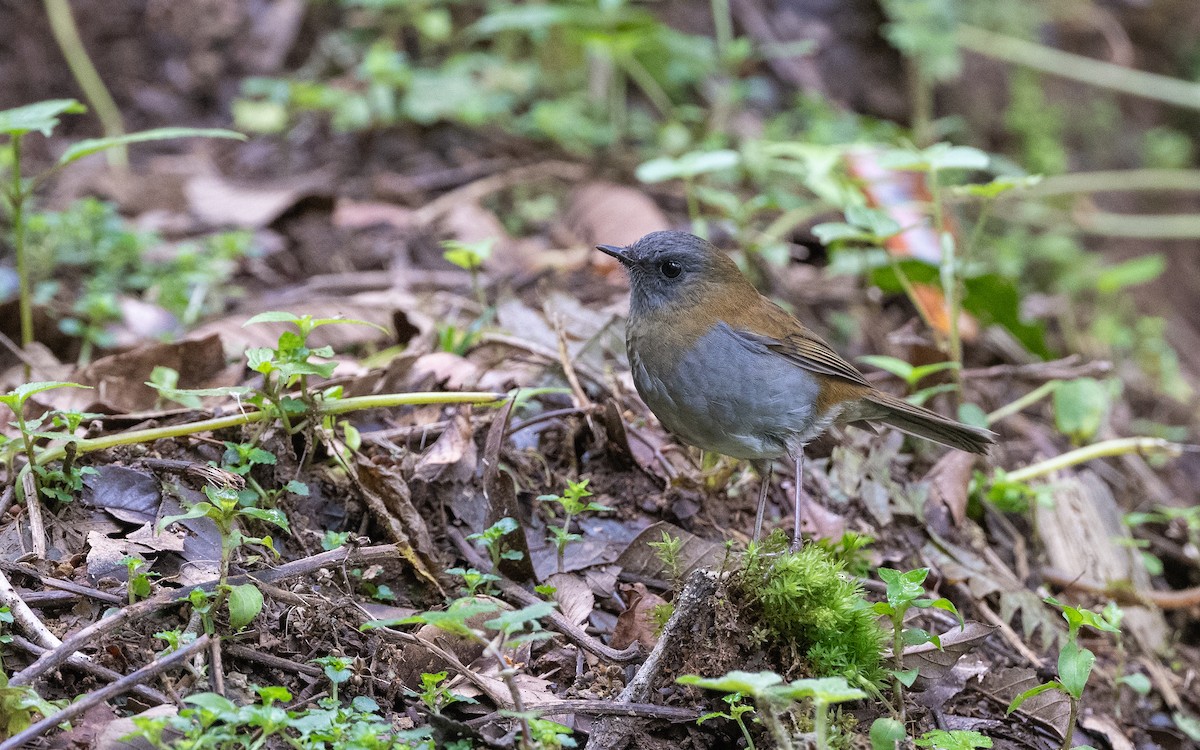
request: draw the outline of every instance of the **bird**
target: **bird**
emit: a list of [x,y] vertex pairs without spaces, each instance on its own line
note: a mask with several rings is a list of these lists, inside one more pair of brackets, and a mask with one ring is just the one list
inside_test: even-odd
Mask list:
[[618,260],[630,277],[630,301],[626,332],[628,358],[637,393],[666,429],[687,444],[752,463],[761,478],[753,541],[760,539],[773,461],[790,456],[795,468],[793,551],[801,544],[801,490],[805,446],[835,424],[880,423],[956,449],[984,455],[995,441],[995,433],[959,422],[877,389],[854,367],[809,328],[758,291],[727,254],[701,237],[678,231],[656,231],[627,246],[597,245],[596,249]]

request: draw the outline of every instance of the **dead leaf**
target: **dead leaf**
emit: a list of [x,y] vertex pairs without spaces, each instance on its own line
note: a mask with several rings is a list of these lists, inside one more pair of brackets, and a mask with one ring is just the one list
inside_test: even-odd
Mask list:
[[1083,712],[1079,719],[1080,726],[1092,734],[1102,736],[1107,742],[1111,750],[1135,750],[1136,747],[1113,717],[1107,714],[1097,714],[1089,712]]
[[337,203],[331,219],[334,226],[345,229],[365,229],[373,226],[384,225],[403,230],[414,229],[416,225],[414,211],[395,204],[370,201],[357,201],[342,197]]
[[[945,633],[939,634],[941,649],[931,643],[908,647],[903,650],[903,660],[906,669],[919,668],[921,680],[938,681],[952,670],[960,658],[974,649],[996,629],[982,623],[972,621],[966,623],[964,628],[955,627]],[[891,658],[889,649],[884,658]]]
[[287,185],[252,185],[237,183],[216,175],[198,175],[187,181],[184,188],[191,213],[211,227],[231,227],[261,229],[274,222],[303,198],[327,192],[327,179],[320,175],[291,179]]
[[556,573],[547,577],[544,583],[555,588],[553,600],[558,603],[560,610],[565,618],[573,624],[580,625],[588,619],[595,605],[595,596],[587,582],[579,576],[566,573]]
[[[927,519],[934,523],[933,519],[938,518],[944,513],[948,513],[955,527],[960,526],[966,518],[966,509],[969,496],[968,490],[975,461],[974,455],[961,451],[950,451],[940,458],[925,476],[924,480],[930,484],[929,496],[925,507]],[[939,532],[945,534],[949,532],[949,524],[941,521]]]
[[429,449],[424,452],[418,460],[413,473],[413,478],[428,482],[467,482],[475,475],[477,467],[477,451],[473,438],[473,432],[469,420],[459,412]]
[[[590,246],[599,243],[628,246],[649,232],[668,229],[672,226],[664,213],[650,197],[636,188],[604,181],[594,181],[579,187],[571,196],[565,215],[566,228],[581,241]],[[619,273],[619,263],[608,256],[594,251],[588,257],[593,265],[603,273],[616,277]]]
[[158,513],[162,495],[158,480],[152,475],[115,465],[105,465],[98,468],[95,474],[85,476],[81,500],[84,504],[103,509],[119,520],[132,524],[142,524],[153,523]]
[[653,649],[658,639],[658,627],[652,615],[656,607],[667,604],[665,600],[649,590],[640,582],[623,588],[628,603],[626,609],[618,616],[612,639],[612,647],[622,650],[635,642],[639,644],[648,652]]
[[670,574],[655,550],[648,544],[662,542],[664,534],[682,541],[677,558],[680,568],[680,579],[686,579],[691,572],[698,568],[715,569],[721,565],[726,553],[724,545],[698,537],[668,522],[658,522],[644,529],[626,548],[617,561],[627,575],[637,576],[645,580],[670,580]]
[[396,543],[409,548],[411,554],[406,555],[422,577],[438,586],[437,579],[430,571],[434,566],[434,547],[424,518],[412,503],[408,486],[398,474],[387,467],[373,462],[360,453],[355,453],[355,466],[359,488],[378,522],[386,528]]
[[[1018,713],[1035,718],[1045,725],[1054,729],[1060,737],[1064,736],[1070,712],[1070,700],[1066,694],[1057,690],[1048,690],[1025,701],[1017,708]],[[1018,695],[1042,683],[1035,670],[1026,668],[1003,668],[987,673],[982,681],[981,688],[1007,705]]]
[[409,385],[415,389],[425,390],[440,387],[450,390],[466,390],[474,387],[479,377],[479,369],[475,364],[460,356],[449,352],[433,352],[422,356],[412,363],[409,373]]

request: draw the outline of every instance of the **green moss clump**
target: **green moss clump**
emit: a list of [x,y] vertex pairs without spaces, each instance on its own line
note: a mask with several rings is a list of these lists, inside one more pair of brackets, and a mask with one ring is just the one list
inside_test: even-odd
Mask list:
[[760,624],[762,629],[781,642],[794,644],[798,653],[803,654],[817,676],[843,675],[849,678],[861,677],[874,681],[881,677],[880,656],[884,635],[863,594],[860,584],[845,572],[844,564],[827,549],[809,543],[795,553],[787,552],[783,534],[776,534],[746,553],[743,569],[732,584],[744,603],[742,616]]

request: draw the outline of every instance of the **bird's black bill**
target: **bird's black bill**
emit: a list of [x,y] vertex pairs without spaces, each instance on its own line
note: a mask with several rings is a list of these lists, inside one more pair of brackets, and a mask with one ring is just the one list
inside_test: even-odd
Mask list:
[[597,245],[596,249],[616,259],[624,265],[628,266],[632,262],[625,252],[625,248],[609,245]]

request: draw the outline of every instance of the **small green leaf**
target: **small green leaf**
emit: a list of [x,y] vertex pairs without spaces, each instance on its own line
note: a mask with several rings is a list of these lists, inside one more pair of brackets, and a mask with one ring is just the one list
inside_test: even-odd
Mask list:
[[799,679],[785,685],[769,688],[769,694],[790,701],[796,701],[808,698],[819,704],[831,704],[863,699],[868,696],[864,691],[851,687],[845,677],[829,677],[825,678],[817,678]]
[[1150,680],[1146,675],[1139,673],[1132,673],[1121,676],[1118,682],[1127,686],[1138,695],[1143,696],[1148,695],[1152,687]]
[[906,382],[913,382],[914,367],[909,363],[898,358],[882,355],[863,355],[856,358],[860,362],[884,370],[898,377]]
[[59,123],[59,117],[63,114],[78,114],[86,111],[86,106],[73,99],[56,99],[43,101],[6,110],[0,112],[0,133],[16,136],[36,131],[48,138]]
[[741,155],[735,150],[714,150],[712,151],[693,151],[677,157],[660,157],[641,164],[636,171],[637,178],[643,183],[654,183],[674,179],[689,179],[704,174],[734,168],[741,162]]
[[1010,714],[1016,710],[1023,703],[1028,699],[1047,691],[1056,689],[1063,690],[1063,685],[1057,681],[1050,681],[1025,691],[1016,696],[1010,704],[1005,713]]
[[263,595],[256,585],[248,583],[230,587],[227,603],[230,619],[230,624],[235,630],[239,630],[247,625],[261,612],[264,602]]
[[1092,438],[1102,425],[1110,406],[1110,389],[1093,378],[1079,378],[1074,380],[1062,382],[1054,391],[1053,398],[1056,426],[1060,432],[1078,443]]
[[499,616],[484,623],[487,628],[510,634],[526,629],[527,624],[539,620],[553,612],[557,605],[551,602],[538,602],[521,609],[505,612]]
[[916,667],[912,669],[902,670],[893,670],[892,673],[905,687],[911,687],[919,675],[919,671]]
[[111,137],[95,139],[85,139],[74,144],[61,155],[58,161],[58,166],[64,166],[86,156],[111,148],[139,142],[167,140],[191,137],[222,138],[248,140],[245,135],[231,130],[176,127],[166,127]]
[[906,742],[907,734],[904,724],[895,719],[883,717],[875,720],[870,729],[869,734],[872,750],[895,750]]
[[1160,254],[1149,254],[1121,263],[1103,268],[1096,279],[1096,289],[1102,293],[1114,293],[1129,287],[1150,282],[1160,277],[1167,267],[1166,259]]

